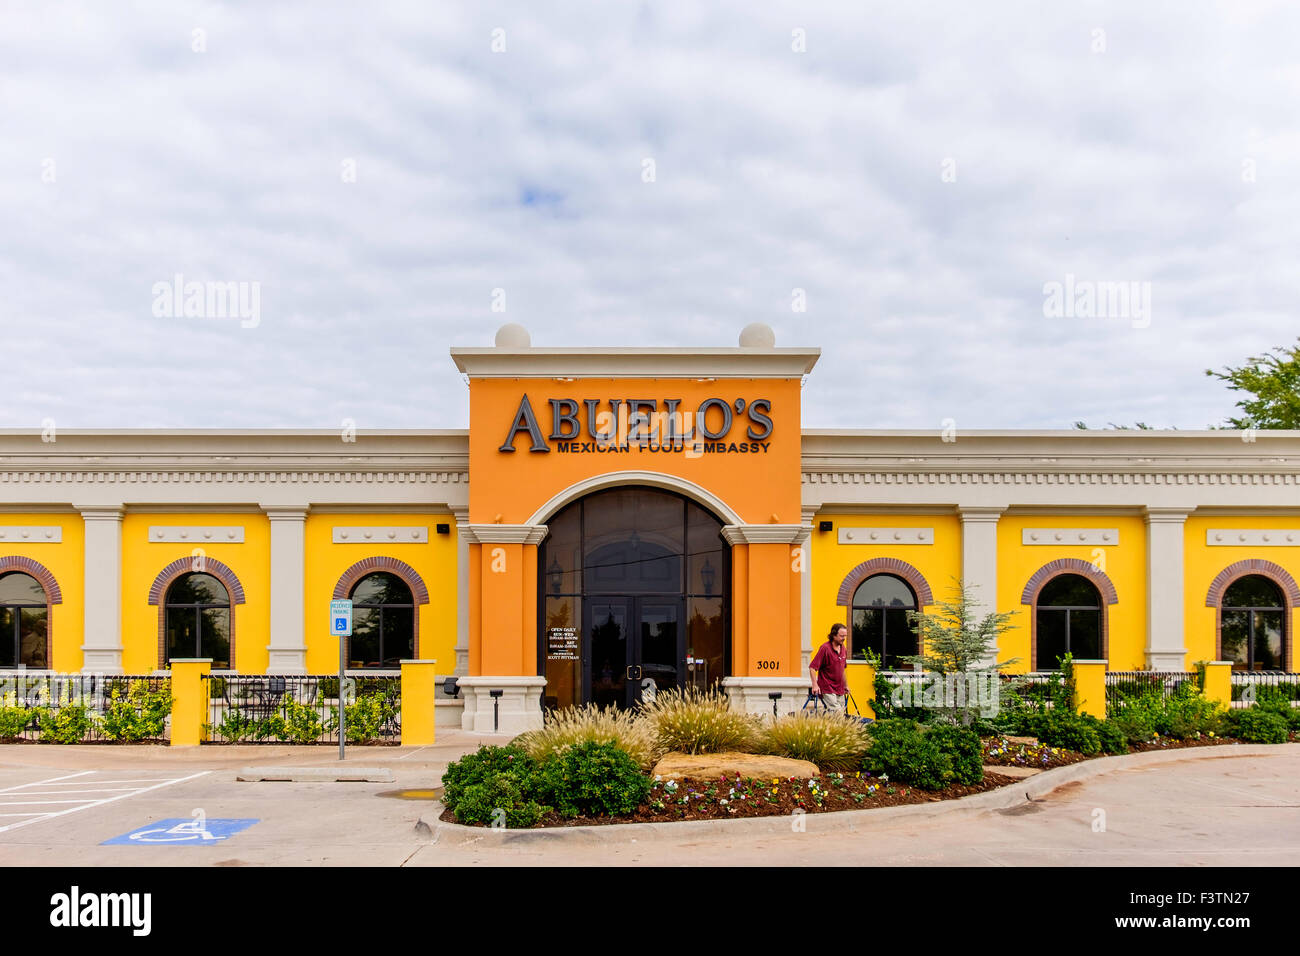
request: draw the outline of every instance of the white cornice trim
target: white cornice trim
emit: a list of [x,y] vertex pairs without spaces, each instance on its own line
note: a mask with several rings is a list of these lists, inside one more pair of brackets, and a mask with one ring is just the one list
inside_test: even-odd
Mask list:
[[1293,529],[1209,528],[1206,532],[1206,546],[1292,547],[1300,546],[1300,533]]
[[461,526],[469,543],[490,544],[515,544],[538,545],[545,539],[549,528],[543,524],[524,524],[520,525],[498,524],[468,524]]
[[543,377],[566,378],[800,378],[810,372],[820,356],[820,348],[635,348],[541,348],[509,349],[488,347],[483,348],[451,348],[450,354],[458,369],[472,378],[526,378]]
[[1119,545],[1119,530],[1115,528],[1059,528],[1029,527],[1022,529],[1022,545],[1027,546],[1101,545],[1110,546]]
[[19,526],[0,526],[0,542],[35,543],[62,543],[62,527],[57,525],[53,526],[21,525]]
[[1102,472],[1056,471],[871,471],[804,471],[802,478],[804,484],[821,485],[940,485],[944,486],[1039,485],[1203,486],[1208,485],[1268,486],[1294,487],[1300,484],[1300,472],[1138,472],[1106,471]]
[[729,545],[746,544],[797,544],[805,538],[809,530],[808,526],[800,524],[733,524],[724,526],[720,531]]

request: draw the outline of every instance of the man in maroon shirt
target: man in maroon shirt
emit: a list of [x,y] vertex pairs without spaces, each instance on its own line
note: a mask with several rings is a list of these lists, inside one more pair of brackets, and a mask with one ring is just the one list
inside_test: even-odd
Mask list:
[[843,711],[846,705],[847,687],[845,678],[848,629],[846,625],[837,624],[832,627],[827,640],[818,650],[810,663],[811,693],[819,696],[829,709]]

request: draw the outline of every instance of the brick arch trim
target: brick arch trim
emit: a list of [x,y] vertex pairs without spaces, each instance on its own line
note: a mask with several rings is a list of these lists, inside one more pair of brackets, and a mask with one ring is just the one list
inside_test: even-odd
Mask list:
[[195,568],[196,557],[190,556],[175,560],[165,566],[155,579],[150,589],[148,604],[158,606],[158,626],[157,661],[160,669],[166,666],[166,611],[165,598],[168,588],[178,579],[188,573],[207,573],[219,579],[226,588],[230,597],[232,610],[229,621],[229,643],[230,667],[236,669],[236,617],[233,611],[235,605],[245,603],[245,592],[238,578],[230,567],[215,558],[203,556],[201,570]]
[[1036,605],[1039,592],[1053,578],[1062,574],[1077,574],[1087,579],[1099,590],[1103,604],[1118,604],[1117,592],[1111,579],[1091,563],[1078,558],[1061,558],[1050,562],[1042,567],[1031,576],[1024,589],[1021,599],[1021,604]]
[[1225,593],[1229,586],[1241,577],[1252,575],[1260,575],[1268,578],[1280,587],[1289,610],[1300,605],[1300,587],[1290,573],[1284,568],[1273,562],[1261,559],[1246,559],[1234,563],[1225,568],[1214,578],[1207,592],[1206,607],[1220,607]]
[[185,557],[174,561],[165,566],[155,579],[150,589],[148,601],[148,605],[162,605],[167,590],[174,581],[185,574],[193,572],[210,574],[219,579],[228,590],[232,604],[245,604],[245,594],[241,584],[233,570],[222,562],[210,557],[203,557],[201,570],[194,567],[195,557]]
[[841,584],[837,597],[837,605],[845,607],[851,607],[853,596],[859,585],[871,576],[883,573],[895,575],[907,582],[916,595],[919,609],[924,606],[934,604],[932,592],[924,576],[913,566],[899,559],[882,557],[868,560],[859,564],[848,573]]
[[47,616],[46,622],[45,660],[47,668],[52,666],[54,620],[53,605],[62,603],[61,589],[53,575],[46,567],[33,559],[23,556],[0,556],[0,574],[16,571],[30,575],[40,583],[45,591]]
[[40,563],[30,558],[22,556],[2,556],[0,560],[0,575],[15,571],[27,574],[34,578],[41,584],[45,591],[47,603],[51,605],[62,603],[61,589],[52,573]]
[[412,589],[415,605],[429,604],[429,595],[423,579],[413,567],[406,563],[397,559],[385,556],[377,556],[364,559],[354,564],[343,573],[336,585],[333,594],[334,600],[347,598],[353,587],[366,575],[379,571],[386,571],[397,575]]

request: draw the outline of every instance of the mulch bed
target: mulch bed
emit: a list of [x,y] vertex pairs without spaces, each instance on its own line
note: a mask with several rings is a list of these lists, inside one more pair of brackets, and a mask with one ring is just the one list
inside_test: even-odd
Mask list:
[[[567,819],[554,812],[546,815],[533,829],[630,823],[672,822],[791,815],[799,808],[809,813],[863,809],[937,802],[981,793],[1018,782],[1015,778],[989,772],[979,785],[954,785],[942,790],[929,791],[898,784],[865,773],[860,775],[823,773],[815,789],[808,786],[808,781],[795,778],[739,781],[735,778],[700,780],[689,778],[656,782],[647,800],[631,815],[622,817],[582,817]],[[446,809],[440,818],[448,822],[460,822]]]

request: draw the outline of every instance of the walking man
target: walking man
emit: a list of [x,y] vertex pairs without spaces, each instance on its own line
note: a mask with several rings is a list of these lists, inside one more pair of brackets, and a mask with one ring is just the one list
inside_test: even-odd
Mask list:
[[848,690],[845,677],[848,629],[845,624],[835,624],[831,629],[827,639],[810,662],[811,693],[819,696],[830,710],[844,712]]

